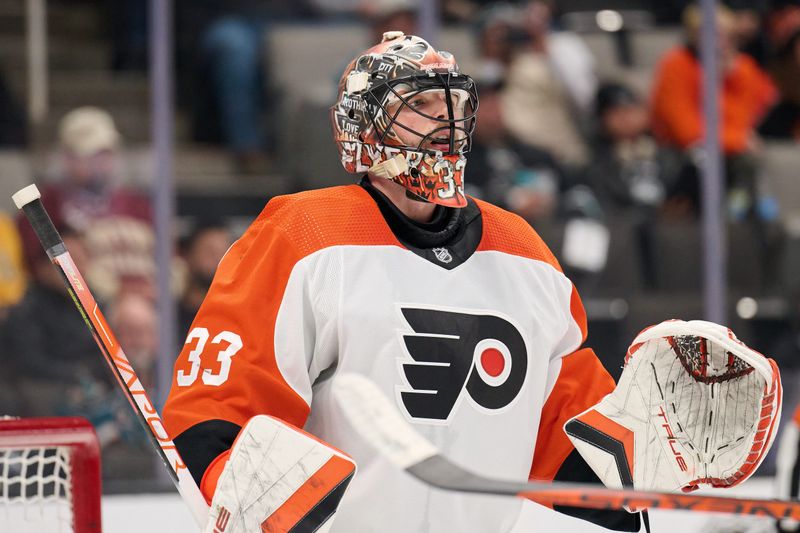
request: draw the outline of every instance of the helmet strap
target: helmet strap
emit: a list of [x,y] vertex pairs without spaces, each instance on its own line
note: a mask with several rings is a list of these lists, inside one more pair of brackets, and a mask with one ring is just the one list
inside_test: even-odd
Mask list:
[[377,164],[376,164],[369,168],[369,173],[384,179],[391,180],[396,177],[409,171],[409,167],[406,159],[403,154],[398,154],[393,157]]

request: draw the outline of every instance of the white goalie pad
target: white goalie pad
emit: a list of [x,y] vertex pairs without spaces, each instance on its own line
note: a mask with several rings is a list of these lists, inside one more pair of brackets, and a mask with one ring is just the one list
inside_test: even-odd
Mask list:
[[629,346],[622,375],[616,389],[591,408],[568,421],[564,428],[572,443],[605,485],[615,488],[632,487],[636,489],[671,492],[696,490],[701,484],[717,487],[728,487],[738,484],[754,473],[771,446],[780,417],[782,394],[779,372],[774,361],[747,347],[727,328],[710,322],[670,320],[643,330]]
[[217,484],[205,533],[230,533],[279,532],[304,533],[326,531],[331,525],[335,511],[355,471],[354,461],[338,450],[308,434],[272,417],[261,415],[253,418],[243,427],[233,446],[231,453]]

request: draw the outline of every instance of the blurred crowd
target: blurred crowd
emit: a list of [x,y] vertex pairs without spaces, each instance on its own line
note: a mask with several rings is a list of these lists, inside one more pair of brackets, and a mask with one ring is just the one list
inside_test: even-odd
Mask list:
[[[699,40],[702,12],[688,1],[642,2],[659,23],[682,27],[682,38],[664,52],[646,85],[597,75],[595,51],[562,21],[561,2],[546,0],[503,2],[453,0],[440,2],[442,23],[469,28],[478,57],[468,72],[479,86],[479,116],[466,170],[467,193],[491,201],[524,217],[542,234],[587,300],[593,344],[616,376],[632,330],[620,326],[620,317],[633,316],[633,329],[668,318],[673,303],[681,319],[699,318],[702,308],[680,306],[701,303],[702,242],[697,225],[702,212],[701,169],[705,156]],[[156,294],[152,202],[148,192],[129,185],[120,163],[125,147],[111,113],[96,107],[80,107],[62,117],[51,165],[38,179],[43,200],[146,388],[154,387],[158,339],[157,298],[173,298],[176,304],[179,336],[184,337],[212,279],[217,264],[236,236],[231,224],[209,207],[209,217],[193,219],[175,234],[172,294]],[[731,231],[731,285],[737,295],[784,298],[786,305],[740,336],[793,373],[798,366],[797,297],[785,275],[790,246],[777,195],[764,183],[763,156],[766,142],[800,142],[800,0],[728,0],[717,7],[720,135],[725,179],[724,212]],[[264,44],[268,33],[283,25],[312,21],[333,24],[359,19],[368,28],[373,42],[387,29],[417,33],[420,3],[413,0],[354,0],[258,1],[176,0],[175,35],[177,102],[190,119],[193,140],[224,145],[242,175],[270,172],[280,155],[280,137],[286,133]],[[131,451],[148,445],[102,363],[93,340],[26,221],[0,211],[0,333],[6,371],[0,374],[0,411],[26,416],[82,414],[95,423],[115,477],[143,475]],[[146,1],[116,1],[109,24],[114,28],[113,70],[140,70],[146,68]],[[0,145],[11,121],[20,121],[0,82]],[[328,123],[304,123],[308,139],[327,139]]]
[[[156,394],[155,368],[159,333],[156,299],[164,297],[173,298],[179,313],[177,328],[184,339],[220,259],[234,239],[226,224],[214,219],[198,220],[182,235],[176,235],[172,294],[158,295],[155,288],[154,237],[151,201],[146,193],[126,185],[119,174],[121,137],[110,114],[96,107],[81,107],[69,112],[61,121],[51,174],[40,178],[41,197],[80,272],[84,275],[133,367],[152,397]],[[6,371],[0,374],[0,410],[20,416],[85,416],[94,424],[103,447],[105,467],[113,478],[149,476],[150,455],[140,449],[150,446],[133,413],[115,384],[90,333],[70,297],[58,271],[51,264],[27,221],[19,215],[15,221],[5,214],[0,219],[0,340],[4,347]]]

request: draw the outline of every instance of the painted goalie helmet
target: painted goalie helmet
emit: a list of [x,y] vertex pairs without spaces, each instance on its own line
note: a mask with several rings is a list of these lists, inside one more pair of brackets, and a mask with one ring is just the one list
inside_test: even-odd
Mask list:
[[479,102],[474,82],[470,77],[461,73],[452,54],[436,50],[423,39],[398,32],[386,32],[381,43],[357,57],[346,69],[340,81],[337,103],[330,110],[335,139],[344,168],[351,173],[362,173],[367,171],[400,184],[411,194],[422,200],[450,207],[463,207],[467,204],[463,186],[463,175]]

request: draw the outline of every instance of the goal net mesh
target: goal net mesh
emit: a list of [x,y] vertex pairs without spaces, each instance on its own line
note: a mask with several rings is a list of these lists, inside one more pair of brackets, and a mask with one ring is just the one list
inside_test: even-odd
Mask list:
[[2,529],[7,531],[36,531],[73,532],[72,499],[72,483],[70,465],[70,447],[30,447],[26,448],[0,449],[0,505],[2,509],[0,516],[0,522],[6,526]]
[[97,439],[91,425],[82,418],[61,418],[23,419],[0,420],[0,532],[49,533],[100,533],[100,463]]

